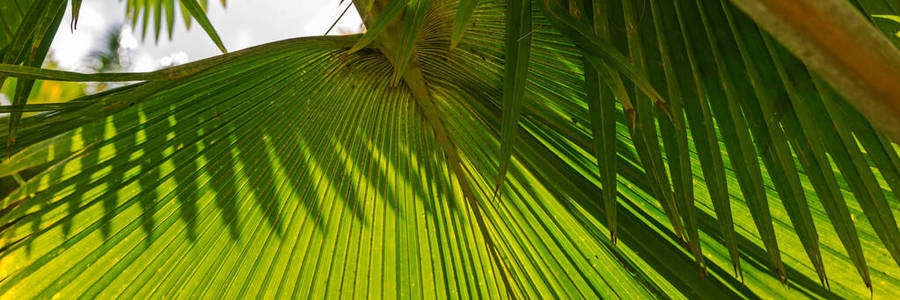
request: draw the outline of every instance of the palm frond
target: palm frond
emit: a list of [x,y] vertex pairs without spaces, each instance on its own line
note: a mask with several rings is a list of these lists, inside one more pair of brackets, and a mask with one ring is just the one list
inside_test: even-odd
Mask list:
[[498,178],[497,183],[498,187],[504,183],[506,173],[509,167],[510,160],[517,137],[522,106],[527,80],[530,51],[533,31],[531,5],[530,0],[523,1],[510,1],[507,9],[505,20],[504,60],[503,105],[503,113],[501,131],[501,145]]
[[[218,37],[207,18],[205,12],[208,6],[208,0],[118,0],[126,2],[126,15],[131,21],[131,27],[136,30],[140,28],[142,38],[146,39],[148,27],[156,42],[158,42],[162,31],[163,20],[165,21],[166,29],[169,40],[173,37],[174,30],[176,25],[176,8],[179,8],[183,19],[184,26],[189,29],[194,19],[198,20],[200,24],[217,46],[224,53],[224,47]],[[223,7],[226,6],[226,0],[219,1]],[[138,21],[141,22],[139,27]]]
[[[0,63],[4,64],[21,65],[40,68],[49,50],[50,45],[59,26],[66,8],[66,1],[54,0],[13,0],[0,5],[0,16],[4,21],[5,32],[0,35]],[[34,80],[24,79],[17,82],[15,93],[12,100],[12,105],[25,105],[34,85]],[[15,141],[18,124],[22,116],[21,112],[13,112],[8,121],[8,150]],[[0,75],[0,88],[5,82],[8,77]]]
[[[590,1],[532,1],[530,30],[508,30],[508,1],[479,1],[467,21],[457,21],[460,2],[437,1],[389,10],[386,1],[355,1],[368,26],[385,23],[377,33],[356,36],[303,38],[273,43],[150,74],[78,74],[0,64],[2,74],[24,78],[83,80],[138,79],[144,82],[88,96],[60,106],[12,105],[5,110],[50,110],[22,120],[13,156],[0,162],[2,175],[33,168],[43,170],[0,202],[0,295],[16,299],[59,295],[92,297],[269,298],[301,297],[524,298],[531,296],[577,298],[729,298],[858,297],[900,294],[898,231],[893,214],[900,210],[900,161],[895,146],[813,67],[807,65],[729,2],[642,0]],[[530,40],[525,61],[513,63],[509,47],[525,33]],[[504,99],[518,87],[523,89],[518,120],[509,126],[511,104]],[[868,14],[895,14],[874,1],[853,1]],[[501,175],[505,182],[495,199],[496,180]],[[469,24],[460,35],[456,22]],[[414,46],[402,42],[414,33]]]

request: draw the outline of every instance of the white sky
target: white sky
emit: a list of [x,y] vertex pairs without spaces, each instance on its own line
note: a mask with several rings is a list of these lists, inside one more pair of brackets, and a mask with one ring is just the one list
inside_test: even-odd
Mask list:
[[[101,48],[105,34],[114,26],[123,24],[122,47],[130,50],[131,65],[128,71],[149,71],[171,63],[183,63],[221,54],[211,40],[197,23],[193,22],[190,30],[186,30],[180,15],[176,13],[173,39],[169,41],[164,20],[159,42],[155,43],[149,27],[147,39],[141,42],[140,27],[132,31],[125,17],[125,3],[121,0],[83,0],[77,30],[70,32],[71,11],[67,11],[51,47],[53,59],[59,62],[60,69],[86,72],[85,58],[92,50]],[[329,0],[228,0],[227,7],[223,8],[219,0],[209,0],[208,16],[229,52],[273,41],[302,36],[323,35],[351,1]],[[352,6],[329,35],[355,33],[361,30],[361,20]]]

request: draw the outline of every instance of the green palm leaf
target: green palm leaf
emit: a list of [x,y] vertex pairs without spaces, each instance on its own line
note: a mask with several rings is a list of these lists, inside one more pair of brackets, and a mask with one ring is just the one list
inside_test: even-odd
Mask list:
[[[66,1],[52,0],[13,0],[0,5],[0,16],[3,20],[4,33],[0,33],[0,63],[5,64],[17,65],[21,64],[31,67],[40,67],[49,51],[50,45],[61,22],[66,6]],[[29,79],[23,79],[16,82],[14,94],[11,101],[13,105],[25,105],[35,82]],[[13,112],[8,121],[8,150],[15,143],[16,133],[21,116],[21,112]],[[6,82],[7,77],[0,74],[0,87]],[[73,3],[73,12],[78,6]]]
[[[181,14],[183,18],[184,26],[189,29],[193,19],[197,19],[200,24],[203,28],[210,36],[216,44],[218,48],[224,52],[224,47],[207,19],[204,12],[207,8],[207,0],[118,0],[126,2],[126,15],[131,21],[131,27],[135,29],[140,28],[142,37],[146,39],[148,28],[153,30],[149,32],[154,35],[154,40],[158,42],[162,31],[163,20],[165,21],[166,29],[169,38],[171,39],[173,35],[175,26],[175,11],[176,7],[180,7]],[[226,0],[221,0],[221,5],[226,6]],[[139,28],[138,25],[138,20],[142,21]]]
[[[387,298],[722,298],[859,297],[900,294],[898,231],[893,214],[900,210],[900,161],[894,145],[845,99],[845,90],[803,63],[737,8],[726,1],[537,1],[532,2],[530,31],[507,26],[507,1],[479,1],[468,17],[473,1],[414,1],[403,7],[380,1],[354,2],[375,32],[357,36],[302,38],[272,43],[157,72],[130,74],[78,74],[3,63],[0,74],[27,80],[137,80],[142,82],[57,105],[14,104],[0,111],[46,111],[23,119],[10,157],[0,162],[0,176],[36,169],[0,202],[0,295],[9,298],[93,297],[264,298],[380,297]],[[868,13],[897,14],[867,1],[853,1]],[[521,40],[505,38],[508,31],[530,38],[530,47],[509,51]],[[505,100],[517,89],[523,90],[519,101]]]

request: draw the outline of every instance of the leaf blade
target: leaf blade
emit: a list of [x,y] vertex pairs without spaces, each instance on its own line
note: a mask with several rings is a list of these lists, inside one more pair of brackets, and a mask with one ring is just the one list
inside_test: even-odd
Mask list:
[[[226,47],[224,45],[217,32],[207,17],[205,10],[196,0],[179,0],[182,5],[187,11],[200,25],[222,53],[227,53]],[[159,10],[157,10],[157,16],[159,16]],[[159,31],[158,27],[159,27],[157,22],[157,32]]]

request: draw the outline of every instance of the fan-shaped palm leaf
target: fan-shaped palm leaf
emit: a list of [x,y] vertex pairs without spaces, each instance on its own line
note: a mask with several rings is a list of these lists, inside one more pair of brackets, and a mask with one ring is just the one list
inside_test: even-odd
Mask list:
[[[281,41],[153,73],[90,75],[2,65],[0,74],[24,78],[86,81],[139,80],[143,82],[44,109],[51,110],[22,120],[13,156],[0,163],[0,176],[34,168],[43,170],[0,202],[0,293],[5,297],[313,297],[498,298],[508,297],[709,298],[865,297],[873,288],[877,296],[900,294],[897,272],[900,244],[894,214],[899,210],[900,176],[896,147],[878,131],[835,90],[731,4],[723,1],[537,1],[531,3],[531,21],[522,21],[529,11],[507,16],[507,1],[478,1],[468,20],[458,21],[456,1],[414,1],[374,36],[322,37]],[[357,1],[370,29],[388,6],[386,1]],[[853,1],[867,13],[896,14],[873,1]],[[513,52],[503,46],[520,45],[526,35],[531,45]],[[510,55],[524,58],[509,72]],[[496,180],[503,173],[499,199],[495,197]],[[515,99],[512,84],[523,89],[522,99]],[[463,34],[453,32],[458,23],[469,24]],[[507,114],[511,102],[522,112]],[[39,108],[19,105],[10,111]]]

